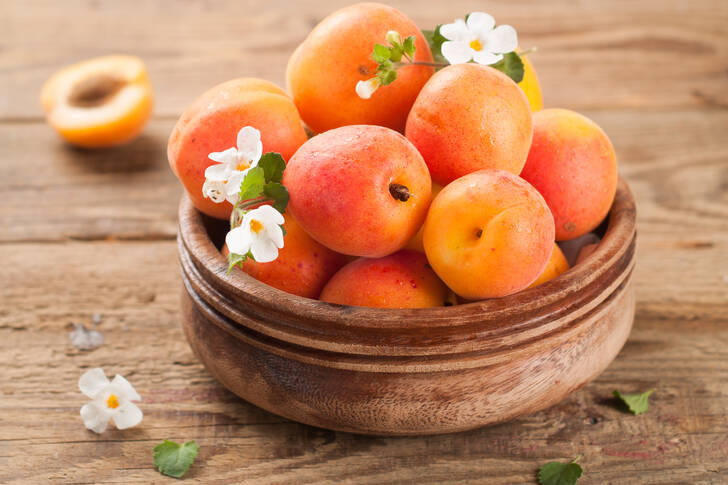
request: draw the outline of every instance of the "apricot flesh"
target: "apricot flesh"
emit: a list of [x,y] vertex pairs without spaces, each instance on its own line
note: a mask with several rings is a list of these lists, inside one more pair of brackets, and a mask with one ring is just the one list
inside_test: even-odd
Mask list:
[[616,154],[608,137],[596,123],[580,114],[566,109],[547,109],[534,113],[534,137],[527,161],[521,176],[530,183],[543,195],[553,214],[556,226],[556,240],[561,241],[576,238],[595,229],[606,216],[612,204],[616,191],[618,174]]
[[559,246],[554,243],[553,250],[545,268],[538,277],[529,287],[530,288],[540,285],[562,274],[570,269],[569,264]]
[[376,259],[360,258],[346,265],[334,275],[324,288],[319,299],[323,301],[344,305],[386,308],[416,308],[444,306],[448,298],[448,290],[431,269],[424,254],[410,250],[402,250],[388,256]]
[[427,167],[416,149],[401,134],[384,127],[365,125],[353,125],[334,129],[313,137],[302,146],[290,160],[284,174],[283,182],[290,194],[289,209],[303,228],[316,240],[335,251],[353,256],[380,257],[401,249],[416,232],[424,220],[430,200],[431,183]]
[[428,66],[407,66],[399,69],[396,81],[387,86],[382,86],[368,99],[361,99],[355,92],[356,83],[376,76],[377,64],[370,58],[375,44],[384,44],[388,30],[394,30],[400,33],[402,38],[414,35],[416,49],[414,57],[417,61],[432,62],[432,54],[424,37],[413,21],[400,11],[385,5],[374,3],[360,3],[345,7],[331,14],[319,23],[295,51],[288,63],[286,75],[288,89],[307,126],[317,134],[344,125],[367,124],[384,126],[403,132],[407,115],[419,91],[434,71]]
[[525,163],[532,137],[532,115],[526,95],[508,76],[490,67],[470,63],[449,66],[437,72],[426,84],[418,96],[407,119],[405,134],[421,153],[429,168],[433,181],[441,185],[446,185],[457,178],[481,169],[502,169],[518,175]]
[[146,124],[151,114],[153,103],[153,92],[144,63],[138,58],[133,56],[116,55],[95,58],[69,66],[57,72],[48,79],[41,90],[41,104],[50,125],[69,143],[86,148],[97,148],[115,146],[128,142],[138,136]]
[[[323,287],[336,272],[348,262],[348,258],[329,249],[314,240],[306,234],[290,213],[284,213],[286,235],[284,239],[284,247],[279,251],[278,258],[271,262],[261,263],[248,259],[237,266],[251,276],[264,283],[291,294],[314,299],[318,297]],[[228,253],[226,245],[223,249],[223,255]]]
[[190,198],[197,209],[210,216],[226,220],[230,215],[233,206],[228,202],[216,203],[202,195],[202,187],[205,181],[204,170],[214,162],[207,157],[212,152],[218,152],[236,146],[237,134],[242,127],[251,126],[260,131],[264,152],[279,152],[286,161],[307,139],[301,120],[292,101],[281,88],[267,81],[253,78],[241,78],[225,82],[210,89],[185,110],[170,135],[167,152],[171,168],[183,184]]
[[432,202],[424,227],[423,241],[428,260],[439,277],[459,296],[471,300],[506,296],[526,288],[541,274],[551,255],[554,243],[554,228],[553,219],[544,199],[536,190],[521,178],[503,170],[485,169],[462,177],[447,185]]

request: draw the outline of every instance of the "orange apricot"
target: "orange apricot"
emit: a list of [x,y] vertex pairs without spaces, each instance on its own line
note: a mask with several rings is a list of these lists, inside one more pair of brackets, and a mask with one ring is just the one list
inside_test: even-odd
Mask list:
[[391,30],[398,31],[403,39],[409,36],[415,36],[415,61],[432,62],[432,54],[424,37],[413,21],[400,11],[385,5],[374,3],[360,3],[345,7],[331,14],[319,23],[297,49],[289,60],[286,73],[288,89],[306,125],[315,132],[320,133],[330,129],[346,125],[363,124],[381,125],[403,132],[407,115],[419,91],[433,72],[433,68],[421,65],[404,67],[398,70],[396,82],[381,87],[368,99],[359,98],[355,90],[358,81],[365,80],[376,76],[377,64],[370,58],[376,43],[385,44],[386,33]]
[[536,279],[546,266],[554,245],[554,229],[553,218],[542,196],[531,186],[519,177],[503,170],[487,169],[469,174],[452,182],[444,188],[432,202],[425,223],[423,241],[428,260],[439,277],[459,296],[471,300],[505,296],[524,289]]
[[543,195],[553,214],[556,226],[556,240],[561,241],[572,239],[587,233],[597,227],[607,214],[615,197],[617,182],[617,159],[611,142],[602,129],[591,120],[573,111],[562,109],[547,109],[534,113],[534,136],[528,159],[521,175]]
[[570,269],[569,264],[559,246],[554,243],[553,250],[545,268],[535,281],[529,285],[529,288],[535,287],[555,278]]
[[469,63],[449,66],[437,72],[426,84],[418,96],[408,117],[405,133],[407,137],[418,149],[428,165],[433,181],[445,186],[457,178],[477,170],[490,168],[505,170],[518,175],[524,165],[531,141],[532,131],[532,114],[525,94],[508,76],[490,67]]
[[239,130],[248,125],[260,130],[263,152],[279,152],[286,161],[307,139],[301,120],[293,103],[283,90],[271,83],[260,79],[243,78],[232,80],[216,86],[206,92],[183,113],[170,135],[167,153],[171,168],[183,184],[195,207],[202,212],[213,217],[225,219],[230,216],[232,205],[228,202],[216,203],[202,195],[202,187],[205,181],[205,169],[214,163],[208,156],[211,152],[219,152],[235,146]]
[[290,194],[289,208],[301,226],[316,240],[335,251],[350,255],[370,257],[381,257],[401,249],[417,231],[425,218],[430,201],[431,183],[427,167],[414,146],[401,134],[385,127],[365,125],[355,125],[333,129],[311,138],[291,158],[284,173],[283,182]]
[[111,55],[92,59],[69,66],[55,73],[44,85],[41,91],[41,103],[49,123],[66,141],[75,145],[88,148],[108,147],[123,144],[138,136],[150,117],[153,104],[153,94],[144,63],[137,56]]
[[344,305],[389,308],[417,308],[443,306],[448,299],[448,290],[431,269],[424,254],[410,250],[402,250],[386,257],[375,259],[361,258],[346,265],[334,275],[324,288],[319,299],[323,301]]
[[538,111],[543,109],[543,103],[542,92],[539,80],[533,64],[530,59],[530,56],[521,56],[524,66],[524,75],[522,80],[518,84],[526,96],[532,111]]
[[[284,227],[286,231],[283,248],[279,250],[278,257],[273,262],[261,263],[248,259],[237,266],[251,276],[258,280],[283,291],[300,296],[314,299],[318,297],[323,287],[336,272],[348,262],[348,258],[325,247],[314,240],[306,234],[288,211],[284,216]],[[227,245],[223,249],[223,254],[228,254]]]
[[[416,234],[408,241],[404,247],[405,249],[409,249],[419,251],[424,253],[424,248],[422,240],[424,229],[424,222],[423,222]],[[431,198],[434,199],[437,195],[444,188],[440,185],[432,182],[431,191]]]

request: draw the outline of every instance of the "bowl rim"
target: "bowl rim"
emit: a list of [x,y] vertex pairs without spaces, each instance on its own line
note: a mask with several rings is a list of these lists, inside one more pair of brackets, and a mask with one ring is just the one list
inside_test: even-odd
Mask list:
[[277,339],[299,345],[337,352],[385,355],[417,355],[503,350],[504,345],[517,345],[564,328],[580,316],[587,315],[622,285],[634,267],[635,223],[635,205],[633,196],[626,182],[620,177],[613,203],[609,213],[607,229],[597,249],[583,261],[558,277],[538,286],[508,296],[448,307],[408,309],[388,309],[337,305],[286,293],[259,281],[241,271],[227,272],[227,261],[211,240],[203,222],[203,218],[185,194],[180,202],[178,243],[183,270],[187,278],[205,287],[202,293],[211,305],[219,310],[221,306],[228,312],[226,316],[241,328],[247,328]]

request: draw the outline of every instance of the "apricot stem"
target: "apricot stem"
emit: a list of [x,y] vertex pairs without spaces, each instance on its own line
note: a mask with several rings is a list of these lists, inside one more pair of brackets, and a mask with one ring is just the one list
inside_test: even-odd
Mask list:
[[400,184],[392,183],[389,187],[389,191],[392,197],[397,200],[404,202],[406,202],[412,195],[406,186]]

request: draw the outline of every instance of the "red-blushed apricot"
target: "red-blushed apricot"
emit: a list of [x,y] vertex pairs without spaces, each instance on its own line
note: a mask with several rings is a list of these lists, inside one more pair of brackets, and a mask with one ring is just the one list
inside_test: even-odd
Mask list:
[[408,117],[405,133],[407,137],[418,149],[428,165],[433,181],[441,185],[446,185],[457,178],[478,170],[490,168],[505,170],[518,175],[524,165],[531,141],[532,131],[532,114],[525,94],[508,76],[490,67],[470,63],[449,66],[436,73],[426,84],[418,96]]
[[545,268],[534,282],[529,285],[529,288],[535,287],[555,278],[570,269],[569,264],[559,246],[554,243],[553,250]]
[[602,129],[591,120],[573,111],[562,109],[547,109],[534,113],[534,136],[528,159],[521,175],[543,195],[553,214],[556,226],[556,240],[560,241],[572,239],[587,233],[597,227],[607,214],[615,196],[617,184],[617,159],[611,142]]
[[310,129],[317,133],[345,125],[366,124],[385,126],[403,132],[407,115],[419,91],[434,71],[428,66],[407,66],[398,70],[396,81],[387,86],[382,86],[368,99],[359,98],[355,90],[357,82],[376,76],[377,65],[371,57],[375,44],[386,44],[385,40],[388,30],[398,31],[403,39],[409,36],[415,36],[415,61],[432,62],[432,55],[428,44],[417,26],[403,13],[391,7],[375,3],[360,3],[345,7],[333,13],[320,22],[294,52],[288,63],[286,75],[288,88],[304,121]]
[[92,59],[69,66],[55,73],[44,85],[41,92],[41,104],[46,113],[49,124],[68,142],[86,148],[109,147],[125,143],[135,138],[140,133],[150,117],[153,103],[153,94],[144,63],[137,56],[111,55]]
[[366,125],[354,125],[331,130],[310,139],[291,158],[284,173],[283,183],[290,193],[289,208],[301,226],[316,240],[335,251],[350,255],[370,257],[381,257],[401,249],[419,228],[426,215],[430,200],[431,183],[427,167],[416,149],[400,134],[388,128]]
[[[424,228],[424,222],[423,222],[416,234],[408,241],[404,247],[405,249],[409,249],[419,251],[424,253],[424,248],[422,240]],[[432,200],[444,188],[440,185],[432,182],[431,195]]]
[[448,298],[448,289],[431,269],[424,254],[410,250],[402,250],[388,256],[376,259],[362,258],[348,264],[336,273],[326,285],[321,293],[320,300],[343,305],[390,308],[417,308],[443,306]]
[[[307,235],[289,212],[284,215],[285,220],[284,227],[286,231],[283,248],[279,250],[278,258],[271,262],[261,263],[248,259],[237,266],[251,276],[258,280],[283,291],[300,296],[314,299],[318,297],[323,287],[336,272],[348,262],[348,258],[325,247]],[[223,246],[223,254],[227,255],[227,246]]]
[[306,141],[307,137],[298,113],[292,101],[283,90],[271,83],[260,79],[242,78],[223,83],[208,90],[183,113],[170,135],[167,153],[171,168],[183,184],[195,207],[202,212],[213,217],[225,219],[230,216],[232,205],[228,202],[216,203],[202,195],[202,187],[205,181],[205,169],[215,163],[207,156],[213,152],[219,152],[235,146],[238,132],[245,126],[251,126],[260,131],[264,152],[279,152],[286,161]]
[[428,260],[437,274],[455,293],[466,299],[475,300],[505,296],[524,289],[536,279],[546,266],[554,246],[554,225],[552,216],[542,196],[531,186],[519,177],[503,170],[487,169],[469,174],[452,182],[444,188],[432,202],[424,227],[423,242]]

